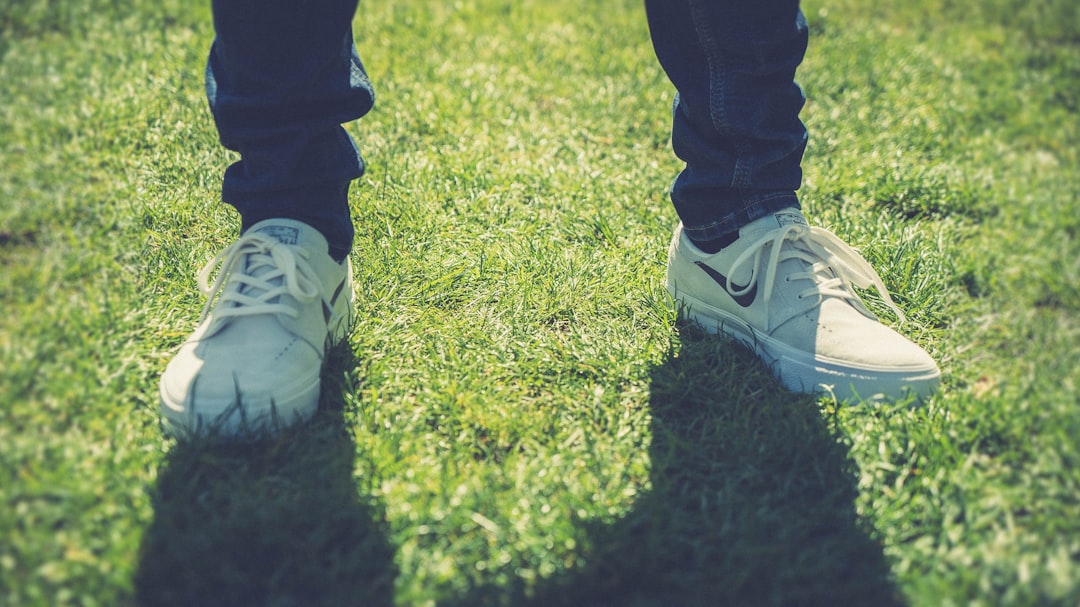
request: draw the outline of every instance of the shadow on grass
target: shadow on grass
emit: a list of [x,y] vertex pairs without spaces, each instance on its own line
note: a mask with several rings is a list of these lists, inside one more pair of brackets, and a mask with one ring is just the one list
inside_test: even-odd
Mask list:
[[319,412],[311,422],[274,439],[251,445],[214,445],[196,442],[179,442],[168,455],[159,474],[154,501],[155,519],[144,536],[135,583],[137,603],[146,606],[272,605],[277,606],[336,605],[392,605],[395,571],[380,502],[358,493],[353,467],[356,458],[355,445],[342,420],[343,389],[334,389],[335,381],[356,365],[347,344],[333,350],[324,378],[324,398]]
[[855,514],[856,478],[848,453],[814,399],[782,390],[748,351],[684,325],[679,347],[651,375],[652,445],[651,489],[621,521],[588,530],[591,544],[585,566],[543,583],[529,605],[619,606],[816,605],[893,605],[902,603],[881,548]]
[[[680,343],[651,376],[651,488],[620,521],[587,528],[586,565],[544,581],[526,598],[522,587],[480,587],[446,604],[602,607],[761,605],[895,605],[903,603],[879,544],[855,515],[856,477],[846,449],[813,398],[783,391],[748,351],[684,326]],[[358,491],[354,470],[356,447],[342,421],[342,389],[329,388],[318,416],[308,425],[276,440],[248,447],[177,443],[160,472],[155,500],[155,520],[144,536],[135,593],[140,605],[393,605],[396,570],[381,503]],[[344,347],[330,366],[326,386],[356,363]]]

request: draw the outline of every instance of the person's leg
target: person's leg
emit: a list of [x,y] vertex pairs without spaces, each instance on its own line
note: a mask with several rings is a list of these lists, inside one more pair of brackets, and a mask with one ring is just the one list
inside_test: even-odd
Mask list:
[[365,115],[373,104],[372,88],[354,47],[351,22],[358,0],[324,0],[317,2],[296,2],[292,0],[213,0],[215,35],[206,70],[207,95],[223,146],[239,152],[241,159],[226,170],[222,190],[223,199],[238,209],[244,230],[260,221],[273,218],[297,219],[317,228],[328,240],[332,256],[340,262],[350,249],[353,233],[347,202],[349,183],[363,173],[363,163],[355,144],[341,125]]
[[242,236],[204,268],[198,280],[208,299],[200,324],[166,368],[160,383],[160,406],[166,430],[181,436],[208,431],[232,436],[266,432],[307,418],[317,409],[322,364],[328,345],[344,338],[352,310],[351,272],[347,258],[354,234],[347,204],[348,184],[362,173],[363,165],[355,145],[341,125],[366,113],[372,106],[371,87],[354,49],[350,26],[357,0],[328,0],[306,3],[289,0],[213,0],[216,35],[207,66],[207,94],[223,145],[240,153],[240,160],[225,171],[222,197],[242,214]]
[[675,154],[687,163],[672,187],[671,197],[688,237],[703,245],[737,235],[738,228],[773,211],[798,206],[795,192],[801,183],[801,161],[808,134],[798,116],[805,99],[793,78],[807,48],[807,27],[796,0],[761,0],[722,2],[706,0],[646,0],[647,15],[656,55],[678,91],[673,113],[672,142]]
[[910,393],[923,398],[936,388],[941,372],[926,352],[877,320],[852,287],[875,287],[902,320],[877,274],[858,254],[828,231],[810,227],[800,211],[795,191],[799,188],[806,131],[797,116],[805,100],[793,77],[807,46],[807,26],[795,0],[647,0],[647,12],[657,56],[678,91],[674,112],[672,138],[674,152],[687,163],[670,192],[680,220],[669,251],[667,285],[682,313],[709,331],[726,333],[753,348],[788,389],[809,392],[828,390],[842,400],[883,396],[895,399]]

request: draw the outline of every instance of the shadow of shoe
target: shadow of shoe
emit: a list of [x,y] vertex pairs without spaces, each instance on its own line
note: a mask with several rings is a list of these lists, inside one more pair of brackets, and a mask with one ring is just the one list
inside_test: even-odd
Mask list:
[[381,503],[359,491],[354,472],[356,446],[343,420],[343,383],[356,364],[347,343],[332,350],[323,377],[323,394],[320,410],[310,422],[256,443],[224,444],[198,440],[177,442],[161,466],[154,494],[154,519],[143,539],[134,583],[139,605],[231,605],[317,606],[322,605],[392,605],[395,570]]
[[726,340],[705,335],[691,325],[680,326],[681,338],[664,362],[651,373],[651,490],[618,522],[590,529],[586,566],[543,583],[528,605],[585,607],[767,605],[895,605],[904,602],[892,579],[882,548],[856,514],[857,479],[848,452],[812,397],[784,391],[749,351]]

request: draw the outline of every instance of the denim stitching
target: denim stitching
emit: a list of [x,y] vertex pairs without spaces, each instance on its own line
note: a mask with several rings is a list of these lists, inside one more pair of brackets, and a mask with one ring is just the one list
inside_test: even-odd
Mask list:
[[[727,96],[724,84],[726,80],[725,62],[721,61],[719,48],[703,3],[689,0],[690,12],[695,31],[706,58],[709,76],[709,106],[710,118],[715,129],[722,133],[730,129],[726,108]],[[750,157],[750,145],[737,137],[733,142],[735,146],[735,162],[732,175],[731,188],[747,187],[751,182],[753,161]]]

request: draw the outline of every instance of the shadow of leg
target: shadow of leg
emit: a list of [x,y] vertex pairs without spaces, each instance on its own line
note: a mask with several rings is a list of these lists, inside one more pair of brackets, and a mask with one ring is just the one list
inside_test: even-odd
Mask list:
[[142,542],[139,567],[135,577],[136,595],[140,605],[306,605],[392,605],[395,571],[380,503],[359,493],[354,475],[355,444],[342,419],[342,379],[356,365],[347,343],[331,351],[324,379],[322,406],[313,421],[258,444],[215,445],[199,441],[178,443],[168,455],[159,473],[154,502],[155,517]]
[[901,603],[881,548],[855,514],[856,480],[846,448],[830,430],[813,398],[784,391],[747,350],[682,326],[682,341],[666,361],[652,371],[650,404],[652,416],[651,489],[621,521],[590,531],[591,543],[585,567],[544,585],[530,604],[590,606],[845,605],[891,605]]

